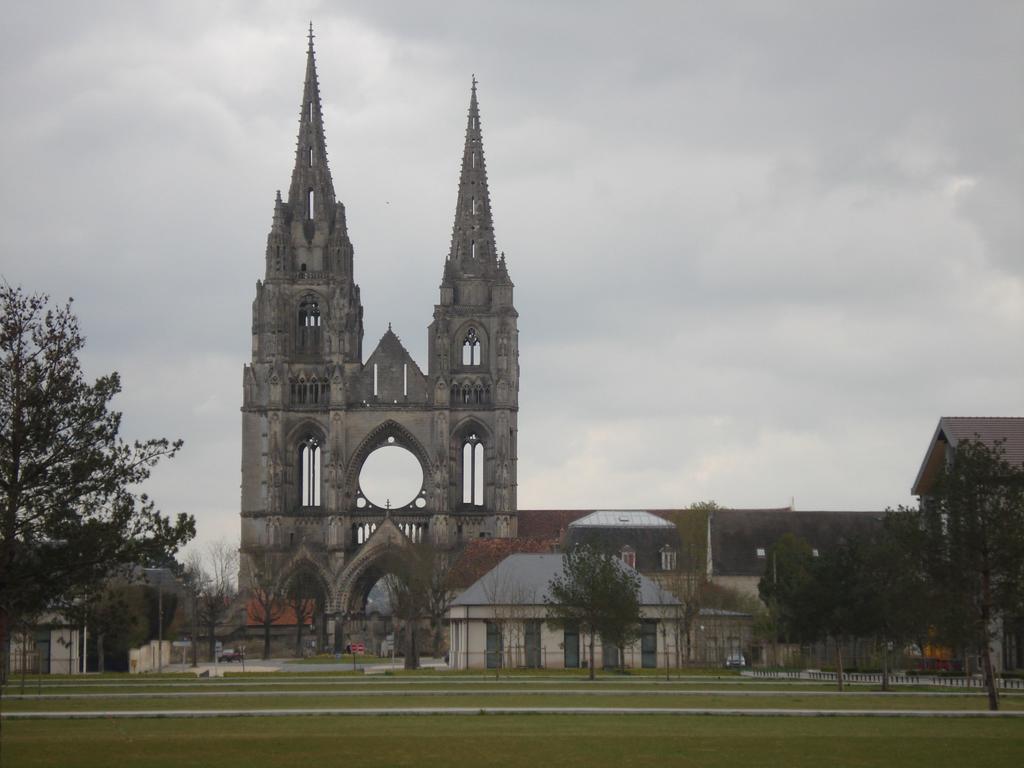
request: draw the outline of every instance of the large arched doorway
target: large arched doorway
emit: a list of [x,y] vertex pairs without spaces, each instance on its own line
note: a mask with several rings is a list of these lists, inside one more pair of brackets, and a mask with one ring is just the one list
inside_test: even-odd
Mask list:
[[294,629],[293,654],[299,658],[307,657],[328,651],[327,642],[327,616],[329,600],[329,591],[327,585],[319,571],[309,562],[299,562],[283,582],[283,593],[286,610],[287,621]]

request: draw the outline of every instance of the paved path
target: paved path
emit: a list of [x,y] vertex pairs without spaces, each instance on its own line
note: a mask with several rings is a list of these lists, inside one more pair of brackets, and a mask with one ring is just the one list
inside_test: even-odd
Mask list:
[[9,712],[1,714],[3,720],[115,719],[277,717],[336,716],[512,715],[652,715],[785,717],[894,717],[917,718],[1024,718],[1024,711],[996,712],[976,710],[925,711],[915,710],[854,710],[674,708],[516,707],[454,708],[425,707],[421,708],[370,708],[348,709],[332,708],[314,709],[214,710],[209,711],[179,710],[56,712]]
[[[732,690],[722,689],[640,690],[537,688],[524,690],[487,688],[455,690],[449,689],[401,690],[293,690],[289,691],[271,690],[254,691],[236,690],[207,690],[152,692],[5,694],[4,699],[14,701],[90,699],[158,699],[201,697],[378,697],[415,696],[434,697],[505,696],[534,696],[629,697],[650,696],[654,697],[711,696],[742,697],[841,697],[845,698],[868,697],[898,698],[903,697],[931,697],[984,698],[987,693],[974,691],[906,691],[892,692],[870,691],[847,691],[841,694],[835,691],[765,690]],[[1000,697],[1016,697],[1005,693]]]

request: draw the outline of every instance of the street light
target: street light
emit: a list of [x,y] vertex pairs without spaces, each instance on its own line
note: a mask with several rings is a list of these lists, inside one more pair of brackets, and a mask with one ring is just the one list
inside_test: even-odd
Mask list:
[[155,580],[158,590],[158,673],[162,673],[163,614],[162,601],[162,589],[165,577],[169,574],[173,582],[173,574],[166,568],[161,567],[157,568],[145,568],[147,581],[151,581],[151,574],[156,574]]

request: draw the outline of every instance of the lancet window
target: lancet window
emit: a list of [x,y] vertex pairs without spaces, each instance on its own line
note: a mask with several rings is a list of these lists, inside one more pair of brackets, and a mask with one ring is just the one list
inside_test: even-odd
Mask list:
[[481,364],[481,344],[475,328],[470,327],[463,342],[463,365],[474,366]]
[[321,500],[321,470],[322,452],[318,441],[314,436],[309,436],[299,445],[300,497],[301,506],[312,507],[320,506]]
[[476,506],[484,506],[484,444],[474,432],[466,438],[463,444],[463,502]]
[[308,296],[302,300],[299,308],[297,322],[297,348],[301,350],[316,351],[320,344],[320,332],[322,319],[318,302],[312,296]]

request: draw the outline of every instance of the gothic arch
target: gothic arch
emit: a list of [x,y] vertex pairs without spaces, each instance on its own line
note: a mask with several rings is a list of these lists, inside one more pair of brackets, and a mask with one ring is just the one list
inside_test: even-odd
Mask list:
[[405,427],[392,419],[387,419],[368,433],[351,456],[345,475],[345,492],[349,499],[354,498],[358,490],[359,475],[363,465],[368,457],[374,450],[389,444],[389,438],[395,438],[391,443],[410,451],[420,464],[424,478],[424,484],[434,475],[434,463],[422,443]]
[[323,424],[315,419],[306,417],[299,421],[288,430],[284,438],[287,446],[297,446],[306,436],[312,436],[319,440],[323,446],[327,447],[327,433]]
[[493,438],[493,433],[484,422],[474,416],[470,415],[461,419],[455,424],[451,430],[451,439],[453,443],[460,442],[470,434],[474,432],[478,435],[481,441],[486,445],[490,445]]
[[385,571],[381,566],[386,557],[409,545],[409,540],[398,528],[390,518],[385,518],[370,538],[358,551],[343,571],[338,581],[337,590],[338,605],[342,611],[353,611],[357,607],[353,605],[353,600],[372,587],[372,583],[367,584],[367,579],[372,578],[374,584]]
[[[451,354],[451,360],[455,362],[455,368],[465,368],[476,371],[482,367],[486,368],[484,362],[489,358],[490,340],[486,325],[480,319],[470,318],[459,325],[451,336],[452,349]],[[475,331],[475,336],[479,343],[479,359],[473,366],[463,364],[463,346],[471,330]]]
[[311,553],[303,542],[294,554],[284,565],[281,570],[280,583],[286,586],[292,578],[303,572],[311,574],[316,580],[323,591],[326,609],[330,612],[337,606],[338,592],[335,577],[321,561]]

